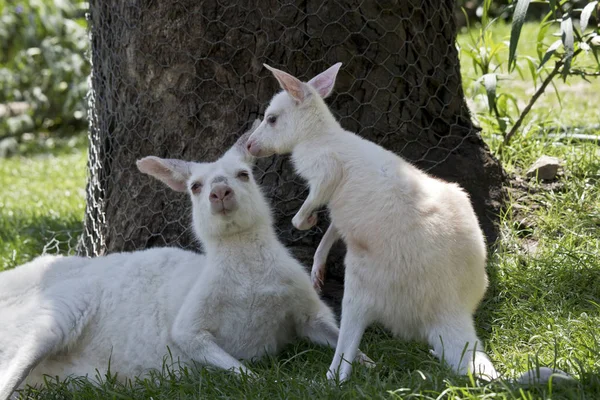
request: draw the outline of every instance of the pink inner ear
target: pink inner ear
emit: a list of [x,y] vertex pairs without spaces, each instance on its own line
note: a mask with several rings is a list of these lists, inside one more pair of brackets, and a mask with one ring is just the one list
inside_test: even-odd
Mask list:
[[187,190],[185,179],[176,178],[176,175],[181,175],[182,172],[169,168],[169,160],[163,160],[157,157],[153,157],[151,156],[137,161],[136,165],[141,172],[149,175],[165,183],[172,189],[176,191],[183,192]]
[[164,169],[158,160],[153,157],[147,157],[137,161],[136,164],[140,172],[156,177],[160,174],[162,169]]
[[329,76],[318,76],[314,78],[314,81],[311,80],[311,84],[317,91],[321,97],[326,97],[330,92],[333,86],[334,82]]
[[326,98],[331,92],[335,83],[336,78],[339,70],[342,64],[340,61],[323,72],[311,79],[308,83],[310,85],[317,91],[322,98]]
[[287,92],[295,99],[300,102],[304,101],[305,93],[303,87],[302,88],[303,83],[299,80],[291,75],[285,72],[278,70],[274,68],[270,68],[272,72],[279,82],[282,88]]

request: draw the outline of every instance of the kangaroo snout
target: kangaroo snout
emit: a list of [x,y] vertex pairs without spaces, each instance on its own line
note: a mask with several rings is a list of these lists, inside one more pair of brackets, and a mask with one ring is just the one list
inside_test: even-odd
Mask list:
[[211,204],[211,209],[213,214],[220,213],[225,214],[230,211],[234,210],[238,206],[235,198],[235,194],[232,188],[225,184],[218,184],[214,185],[209,195],[209,199]]
[[265,146],[263,142],[261,145],[258,140],[250,138],[246,143],[246,149],[252,156],[261,158],[270,156],[276,153],[269,145]]
[[260,147],[257,143],[257,142],[251,139],[250,138],[247,142],[246,147],[249,153],[254,156],[259,156],[260,151]]
[[210,194],[210,198],[211,202],[218,202],[223,201],[229,198],[232,198],[234,194],[233,190],[228,186],[226,185],[216,185],[212,190]]

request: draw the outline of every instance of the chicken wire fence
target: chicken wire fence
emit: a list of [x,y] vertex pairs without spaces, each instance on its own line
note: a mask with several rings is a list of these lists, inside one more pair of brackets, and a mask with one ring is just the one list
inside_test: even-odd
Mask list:
[[[135,160],[147,155],[208,162],[217,159],[257,117],[261,117],[271,96],[279,89],[276,81],[261,64],[267,63],[306,80],[340,60],[343,64],[333,94],[327,102],[343,127],[397,152],[424,169],[440,174],[453,168],[451,156],[460,152],[465,142],[476,135],[463,100],[454,35],[453,2],[391,1],[255,1],[241,2],[181,0],[177,1],[91,0],[89,16],[92,72],[89,99],[89,179],[86,190],[85,224],[81,232],[58,232],[46,248],[46,252],[67,252],[91,256],[155,246],[174,245],[190,249],[199,249],[190,229],[189,202],[186,195],[172,192],[160,183],[136,171]],[[290,221],[307,194],[304,182],[294,175],[287,157],[273,157],[259,161],[255,174],[273,208],[277,231],[288,246],[311,253],[327,224],[324,212],[317,228],[303,232],[294,230]]]

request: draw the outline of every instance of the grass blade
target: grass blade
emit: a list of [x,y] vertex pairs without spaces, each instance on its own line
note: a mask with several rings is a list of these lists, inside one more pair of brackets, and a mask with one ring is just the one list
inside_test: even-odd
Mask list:
[[483,27],[487,27],[488,26],[489,18],[489,10],[491,6],[492,0],[484,0],[482,7],[483,8],[483,12],[482,16],[481,23]]
[[513,16],[513,21],[511,31],[509,50],[509,73],[514,68],[517,44],[521,33],[521,29],[525,19],[530,0],[517,0],[517,4]]
[[559,103],[559,106],[562,110],[563,105],[562,104],[562,98],[558,88],[557,87],[554,82],[551,82],[552,85],[557,99]]
[[581,13],[580,17],[580,21],[581,33],[583,35],[587,26],[592,13],[597,5],[598,1],[593,1],[591,2],[585,6]]

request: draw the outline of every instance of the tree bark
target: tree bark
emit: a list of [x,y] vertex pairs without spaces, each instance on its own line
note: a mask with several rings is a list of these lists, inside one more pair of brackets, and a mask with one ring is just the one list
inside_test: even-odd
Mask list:
[[[216,160],[251,122],[264,111],[270,98],[280,87],[261,63],[265,62],[306,80],[338,61],[344,62],[329,103],[343,126],[399,154],[440,178],[459,183],[468,191],[489,243],[493,243],[497,235],[496,223],[502,196],[503,171],[473,126],[463,95],[455,38],[454,1],[347,1],[343,2],[250,0],[243,2],[180,0],[176,2],[131,0],[91,0],[90,5],[93,68],[90,119],[90,155],[86,226],[79,252],[90,255],[168,245],[198,249],[189,227],[189,204],[185,194],[175,193],[137,171],[134,161],[146,155],[207,161]],[[308,268],[327,221],[322,217],[318,228],[307,233],[294,230],[290,221],[307,194],[304,183],[295,175],[286,156],[261,160],[255,171],[274,209],[276,227],[281,239]],[[332,255],[326,297],[339,300],[343,273],[341,265],[342,245]]]

